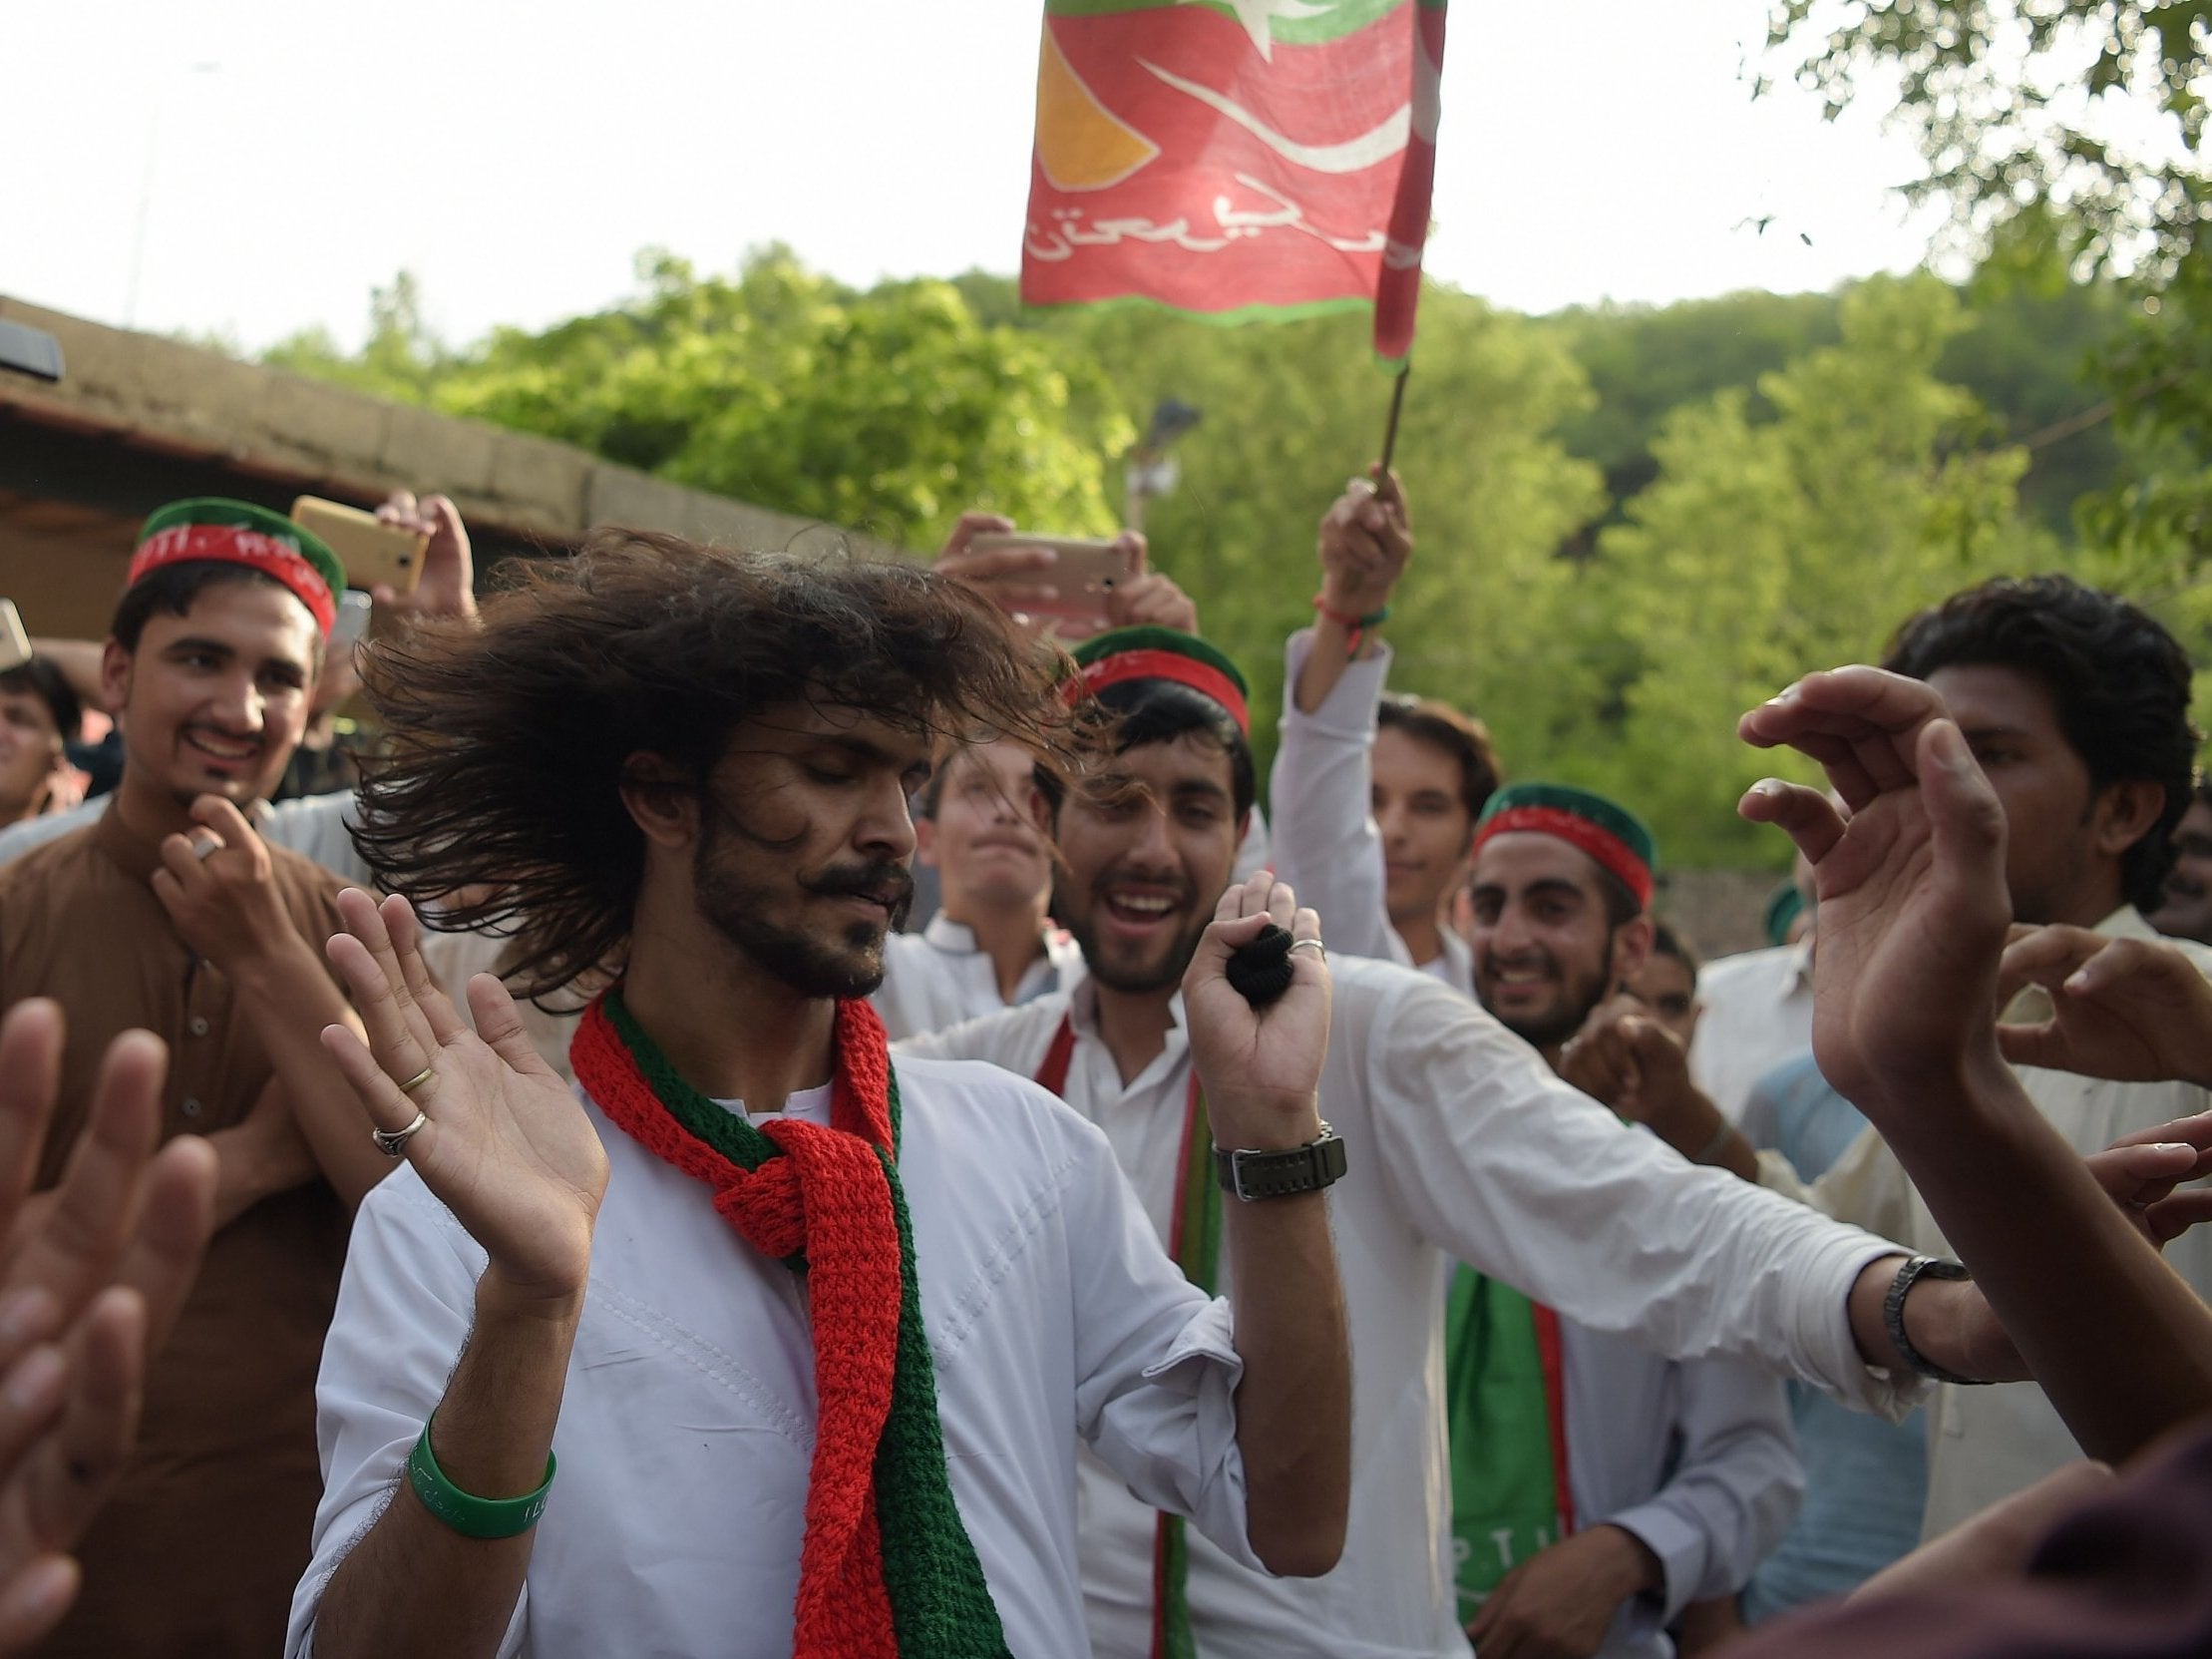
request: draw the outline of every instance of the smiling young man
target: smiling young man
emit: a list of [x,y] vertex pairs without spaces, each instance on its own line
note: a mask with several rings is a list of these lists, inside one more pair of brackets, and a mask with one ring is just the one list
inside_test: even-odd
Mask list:
[[240,813],[282,773],[303,722],[343,575],[328,549],[285,519],[246,504],[200,499],[162,509],[147,522],[103,657],[104,687],[126,738],[123,778],[98,821],[27,854],[0,872],[0,1002],[53,997],[70,1013],[56,1132],[39,1178],[48,1185],[83,1127],[99,1053],[123,1030],[146,1027],[167,1039],[174,1057],[163,1093],[163,1135],[204,1134],[217,1153],[216,1234],[174,1338],[149,1369],[142,1449],[83,1548],[85,1591],[42,1655],[265,1655],[278,1643],[318,1489],[313,1435],[313,1377],[342,1262],[352,1204],[381,1171],[339,1074],[314,1035],[348,1008],[312,941],[334,926],[336,882],[299,856],[261,844]]
[[[1453,1276],[1446,1325],[1459,1587],[1477,1652],[1531,1650],[1614,1659],[1672,1654],[1667,1628],[1697,1603],[1724,1618],[1757,1564],[1785,1533],[1804,1489],[1780,1381],[1739,1361],[1663,1359],[1639,1342],[1587,1328],[1470,1266]],[[1473,976],[1481,1005],[1558,1068],[1564,1044],[1649,966],[1657,929],[1649,913],[1657,851],[1647,826],[1616,802],[1579,788],[1530,781],[1494,794],[1477,830],[1471,879]],[[1610,1103],[1606,1080],[1570,1073],[1570,1080]]]
[[[1151,1654],[1156,1627],[1185,1619],[1204,1659],[1273,1659],[1285,1653],[1461,1656],[1468,1650],[1455,1603],[1440,1350],[1448,1262],[1465,1260],[1603,1331],[1632,1334],[1666,1354],[1752,1357],[1877,1410],[1911,1397],[1913,1386],[1880,1312],[1902,1251],[1679,1158],[1561,1081],[1535,1052],[1459,992],[1400,966],[1339,956],[1319,1103],[1349,1155],[1349,1175],[1329,1190],[1354,1360],[1352,1516],[1342,1563],[1317,1580],[1269,1580],[1197,1537],[1182,1540],[1111,1471],[1083,1462],[1083,1582],[1093,1652],[1107,1659]],[[1091,977],[1069,999],[1011,1009],[908,1045],[916,1053],[985,1059],[1044,1082],[1103,1129],[1161,1238],[1201,1286],[1239,1269],[1238,1251],[1217,1245],[1201,1112],[1212,1108],[1191,1061],[1190,1013],[1177,987],[1216,898],[1228,884],[1254,790],[1244,678],[1204,640],[1143,628],[1085,641],[1075,652],[1098,704],[1115,718],[1094,743],[1091,787],[1067,793],[1054,822],[1062,863],[1052,911],[1081,942]],[[1971,1285],[1922,1283],[1909,1301],[1914,1341],[1964,1371],[2010,1363]]]
[[[892,1056],[868,997],[911,889],[909,801],[946,737],[989,728],[1050,753],[1062,718],[1048,665],[971,590],[902,565],[742,556],[613,532],[485,607],[483,631],[439,635],[371,671],[391,758],[366,786],[364,846],[390,886],[420,896],[494,892],[450,919],[517,923],[515,980],[532,993],[617,970],[575,1036],[572,1094],[533,1051],[496,981],[471,983],[480,1039],[423,974],[407,902],[347,895],[349,936],[331,947],[362,1000],[372,1047],[329,1034],[403,1171],[363,1205],[320,1383],[328,1482],[287,1651],[323,1659],[707,1654],[749,1659],[1058,1659],[1083,1652],[1072,1448],[1085,1442],[1149,1498],[1184,1512],[1252,1571],[1318,1572],[1334,1559],[1344,1521],[1349,1376],[1325,1210],[1316,1190],[1241,1205],[1228,1224],[1257,1270],[1236,1281],[1234,1310],[1189,1286],[1155,1244],[1101,1135],[1038,1088],[989,1068]],[[1218,1090],[1217,1134],[1245,1160],[1311,1139],[1328,982],[1315,952],[1297,952],[1286,1000],[1258,1016],[1223,978],[1228,954],[1272,917],[1312,940],[1314,922],[1265,877],[1225,903],[1191,980],[1202,1060]]]
[[885,979],[873,1000],[894,1039],[935,1031],[998,1009],[1071,989],[1083,973],[1079,948],[1046,920],[1052,881],[1052,854],[1045,832],[1046,807],[1035,778],[1036,756],[1019,742],[997,739],[952,746],[916,801],[917,860],[939,873],[941,908],[919,933],[895,933],[885,941]]
[[1402,489],[1393,475],[1378,488],[1356,482],[1323,514],[1316,538],[1323,576],[1313,627],[1294,632],[1287,645],[1287,695],[1270,787],[1276,869],[1320,913],[1329,935],[1346,952],[1413,965],[1466,995],[1474,994],[1468,952],[1444,919],[1445,905],[1464,875],[1477,821],[1500,780],[1500,765],[1483,725],[1444,702],[1384,692],[1392,655],[1379,633],[1413,546]]
[[[2154,939],[2141,911],[2158,903],[2170,858],[2169,837],[2187,805],[2198,738],[2189,720],[2192,667],[2174,636],[2134,605],[2058,575],[2025,580],[1997,579],[1954,596],[1903,623],[1883,665],[1936,691],[2005,810],[2007,884],[2015,923],[2067,925],[2122,939]],[[2073,1439],[2039,1388],[1977,1389],[1946,1385],[1931,1397],[1929,1486],[1925,1530],[1931,1537],[2040,1478],[2076,1454]],[[1895,1154],[1871,1127],[1809,1188],[1776,1152],[1758,1155],[1757,1178],[1831,1213],[1942,1255],[1943,1238]],[[2023,1065],[2018,1074],[2028,1098],[2070,1144],[2085,1153],[2212,1107],[2212,1092],[2190,1081],[2117,1082]],[[2199,1228],[2169,1245],[2166,1259],[2200,1295],[2212,1295],[2212,1237]],[[1693,1104],[1653,1118],[1653,1126],[1679,1148],[1692,1148],[1716,1134],[1713,1118]],[[1736,1134],[1716,1158],[1751,1173],[1750,1149]],[[2200,971],[2212,970],[2212,951],[2183,944]]]

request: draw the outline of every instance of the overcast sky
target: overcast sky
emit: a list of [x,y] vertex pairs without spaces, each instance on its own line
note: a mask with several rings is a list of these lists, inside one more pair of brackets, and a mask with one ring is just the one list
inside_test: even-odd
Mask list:
[[[15,7],[6,24],[7,92],[0,100],[0,292],[105,322],[222,334],[253,348],[315,323],[357,342],[371,288],[404,267],[419,276],[433,325],[454,341],[601,307],[629,290],[636,251],[655,244],[724,270],[750,245],[779,238],[843,280],[1016,266],[1026,191],[1038,21],[1035,0],[658,0],[526,6],[474,0],[212,0],[118,3]],[[1751,102],[1767,0],[1581,0],[1571,7],[1454,0],[1447,57],[1431,273],[1514,308],[1544,310],[1607,298],[1660,302],[1745,288],[1804,290],[1923,258],[1935,220],[1909,217],[1891,189],[1916,171],[1913,150],[1867,112],[1830,127],[1794,88]]]

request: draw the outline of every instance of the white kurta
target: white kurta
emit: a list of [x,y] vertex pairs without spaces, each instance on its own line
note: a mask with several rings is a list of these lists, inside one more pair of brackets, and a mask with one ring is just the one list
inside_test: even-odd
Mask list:
[[1000,997],[994,963],[977,944],[972,928],[949,920],[940,911],[918,933],[894,933],[886,937],[884,982],[871,999],[893,1039],[922,1035],[1047,996],[1071,991],[1086,973],[1080,948],[1060,929],[1047,929],[1041,939],[1042,952],[1023,975],[1010,999]]
[[[1929,1401],[1930,1453],[1925,1535],[1933,1537],[2081,1455],[2079,1448],[2037,1384],[1975,1387],[1938,1386]],[[1871,1127],[1808,1189],[1778,1152],[1760,1152],[1761,1180],[1772,1188],[1799,1196],[1828,1214],[1882,1231],[1930,1255],[1952,1254],[1938,1226],[1893,1153]],[[2014,1068],[2028,1098],[2072,1147],[2085,1154],[2101,1150],[2122,1136],[2212,1108],[2212,1091],[2181,1081],[2128,1083],[2027,1066]],[[2212,1301],[2212,1228],[2196,1227],[2165,1247],[2165,1259],[2200,1296]],[[2097,932],[2123,938],[2160,939],[2132,907],[2124,907],[2100,923]],[[2047,1018],[2048,1005],[2040,991],[2030,987],[2007,1017],[2024,1022]],[[2188,941],[2162,940],[2184,951],[2200,971],[2212,976],[2212,950]]]
[[[1715,1169],[1699,1169],[1560,1081],[1538,1055],[1467,999],[1405,968],[1337,955],[1330,1046],[1319,1092],[1321,1109],[1346,1143],[1350,1171],[1329,1193],[1353,1357],[1353,1489],[1345,1555],[1319,1579],[1264,1579],[1194,1540],[1189,1597],[1206,1659],[1267,1659],[1321,1652],[1333,1659],[1423,1659],[1467,1651],[1455,1614],[1441,1351],[1446,1257],[1461,1258],[1597,1330],[1633,1334],[1664,1354],[1753,1358],[1872,1409],[1895,1412],[1918,1397],[1862,1365],[1849,1330],[1845,1300],[1862,1267],[1896,1247],[1816,1217]],[[1125,1087],[1096,1030],[1093,986],[1073,996],[1076,1038],[1065,1095],[1104,1130],[1161,1236],[1169,1224],[1191,1064],[1179,1000],[1163,1053]],[[1148,1651],[1152,1516],[1109,1472],[1086,1463],[1082,1494],[1084,1588],[1096,1651],[1112,1659]],[[992,1060],[1033,1077],[1065,1010],[1057,999],[1006,1012],[910,1045],[917,1051]]]
[[[1017,1659],[1066,1659],[1087,1653],[1077,1568],[1075,1449],[1085,1443],[1148,1498],[1182,1510],[1247,1566],[1244,1476],[1231,1397],[1241,1374],[1225,1305],[1194,1290],[1162,1252],[1099,1133],[1040,1089],[987,1068],[901,1057],[902,1161],[952,1489]],[[816,1411],[811,1331],[794,1275],[746,1246],[712,1208],[707,1190],[609,1126],[591,1107],[612,1165],[554,1447],[559,1465],[502,1659],[587,1659],[655,1655],[764,1659],[789,1655]],[[362,1204],[317,1391],[326,1491],[317,1516],[312,1563],[296,1594],[287,1654],[309,1653],[315,1611],[330,1575],[387,1502],[469,1331],[483,1254],[409,1168],[381,1184]],[[790,1114],[826,1121],[828,1088],[792,1097]]]
[[1688,1054],[1690,1078],[1731,1123],[1739,1121],[1753,1086],[1774,1067],[1810,1050],[1813,1002],[1810,940],[1794,945],[1739,954],[1706,964],[1697,977],[1697,999],[1702,1009]]
[[[1388,918],[1384,853],[1379,828],[1372,814],[1372,748],[1378,728],[1377,709],[1392,657],[1385,643],[1371,657],[1353,660],[1313,714],[1302,714],[1287,689],[1280,729],[1280,745],[1269,783],[1276,874],[1293,888],[1301,905],[1315,910],[1332,952],[1415,966],[1468,997],[1474,997],[1471,952],[1449,926],[1442,930],[1443,955],[1418,966]],[[1287,687],[1293,687],[1313,639],[1310,628],[1293,632],[1287,645]]]

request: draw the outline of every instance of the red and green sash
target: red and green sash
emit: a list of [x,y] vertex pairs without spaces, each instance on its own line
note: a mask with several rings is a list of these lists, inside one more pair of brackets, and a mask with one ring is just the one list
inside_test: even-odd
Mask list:
[[[1210,1130],[1204,1098],[1193,1066],[1179,1156],[1178,1196],[1167,1245],[1171,1256],[1191,1283],[1209,1295],[1216,1294],[1223,1221],[1220,1190],[1212,1167]],[[1155,1537],[1152,1659],[1197,1659],[1187,1600],[1188,1549],[1184,1517],[1161,1511],[1158,1516]],[[1063,1099],[1075,1041],[1071,1019],[1064,1015],[1034,1081]]]
[[1558,1315],[1503,1283],[1460,1265],[1448,1290],[1446,1317],[1446,1401],[1451,1460],[1456,1579],[1462,1619],[1470,1617],[1509,1569],[1575,1530],[1568,1463]]
[[897,1165],[901,1108],[883,1025],[865,1001],[838,1004],[831,1127],[785,1118],[758,1125],[710,1100],[682,1079],[627,1012],[615,987],[588,1008],[570,1047],[574,1074],[608,1118],[655,1155],[711,1187],[716,1209],[751,1246],[807,1274],[816,1353],[817,1437],[809,1483],[795,1621],[794,1659],[1006,1659],[1006,1645],[982,1570],[951,1496],[917,1279],[911,1224]]

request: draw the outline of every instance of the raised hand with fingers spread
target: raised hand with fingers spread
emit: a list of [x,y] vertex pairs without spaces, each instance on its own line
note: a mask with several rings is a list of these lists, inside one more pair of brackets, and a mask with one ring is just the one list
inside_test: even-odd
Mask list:
[[348,931],[330,939],[329,954],[351,989],[367,1031],[367,1042],[346,1026],[331,1026],[322,1036],[386,1147],[396,1147],[483,1248],[516,1300],[559,1306],[579,1300],[588,1274],[592,1228],[608,1176],[604,1148],[576,1098],[534,1048],[504,987],[481,975],[468,988],[476,1029],[464,1021],[422,963],[418,922],[406,900],[393,896],[379,906],[354,889],[338,900]]
[[193,1279],[212,1226],[215,1159],[204,1141],[181,1136],[156,1152],[166,1052],[147,1033],[127,1034],[110,1046],[83,1133],[53,1194],[33,1209],[26,1196],[55,1103],[63,1036],[62,1011],[49,1001],[19,1002],[0,1023],[0,1653],[15,1653],[41,1638],[64,1615],[77,1594],[79,1573],[67,1554],[115,1486],[135,1442],[146,1359],[167,1337]]
[[[2160,1230],[2144,1213],[2168,1203],[2169,1175],[2194,1168],[2194,1149],[2099,1154],[2093,1173],[2028,1099],[2000,1052],[1993,1017],[2012,910],[2007,887],[2006,810],[1941,697],[1930,685],[1870,667],[1811,674],[1742,718],[1742,735],[1757,746],[1789,745],[1821,762],[1850,817],[1815,790],[1769,780],[1744,796],[1743,815],[1784,827],[1813,867],[1821,906],[1813,1040],[1823,1073],[1870,1117],[2075,1440],[2095,1456],[2124,1457],[2212,1404],[2212,1316],[2146,1245]],[[1974,1347],[1974,1306],[1953,1302],[1950,1338]],[[1889,1329],[1911,1328],[1910,1308]]]

